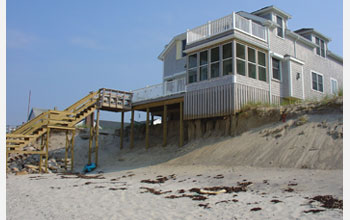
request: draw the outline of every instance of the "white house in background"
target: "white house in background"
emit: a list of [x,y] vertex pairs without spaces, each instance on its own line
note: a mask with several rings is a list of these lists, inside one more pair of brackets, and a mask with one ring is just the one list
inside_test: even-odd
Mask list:
[[328,94],[336,94],[343,84],[343,58],[330,51],[328,46],[331,39],[313,28],[303,28],[293,31],[287,28],[292,16],[286,12],[274,6],[269,6],[250,13],[242,11],[232,13],[216,20],[207,22],[200,26],[190,29],[172,38],[161,53],[158,58],[163,61],[163,83],[134,91],[133,103],[157,99],[170,99],[174,97],[184,97],[184,119],[191,119],[227,115],[238,110],[248,102],[267,102],[277,104],[283,99],[292,100],[318,99]]

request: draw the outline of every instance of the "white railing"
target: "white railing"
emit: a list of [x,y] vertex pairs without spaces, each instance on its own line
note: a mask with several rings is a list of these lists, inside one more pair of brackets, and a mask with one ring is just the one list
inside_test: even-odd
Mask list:
[[266,27],[243,17],[235,13],[226,16],[218,19],[214,21],[209,21],[208,23],[187,31],[187,45],[207,38],[224,32],[230,30],[238,30],[243,32],[249,35],[257,38],[261,40],[266,41]]
[[185,78],[181,78],[175,80],[162,83],[135,90],[131,91],[133,93],[132,102],[136,102],[148,100],[166,96],[175,94],[180,93],[185,91],[185,85],[186,83]]

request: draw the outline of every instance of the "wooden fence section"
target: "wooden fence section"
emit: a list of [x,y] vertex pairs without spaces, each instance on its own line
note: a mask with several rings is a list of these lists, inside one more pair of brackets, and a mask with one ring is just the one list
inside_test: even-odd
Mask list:
[[191,91],[190,91],[185,94],[184,103],[184,119],[187,120],[200,118],[204,118],[220,116],[229,115],[234,109],[234,100],[233,95],[234,89],[233,84],[226,84],[228,85],[223,85]]
[[[237,83],[232,83],[230,84],[222,85],[190,91],[185,94],[184,103],[184,119],[187,120],[222,116],[229,115],[242,109],[246,104],[253,103],[269,103],[269,91],[262,89],[250,86]],[[280,97],[272,95],[272,99],[271,104],[276,105],[280,105]]]
[[[246,104],[253,103],[258,103],[265,104],[269,103],[269,91],[267,90],[262,89],[242,84],[236,83],[235,84],[235,88],[234,93],[235,93],[234,97],[235,101],[235,106],[234,111],[238,111],[243,108]],[[280,97],[278,96],[272,95],[272,99],[271,104],[274,105],[280,105]]]

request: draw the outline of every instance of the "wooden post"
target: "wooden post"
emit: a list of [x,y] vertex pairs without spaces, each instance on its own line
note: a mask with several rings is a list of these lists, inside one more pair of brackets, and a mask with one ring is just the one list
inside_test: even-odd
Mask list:
[[45,171],[47,174],[48,170],[48,151],[49,143],[50,129],[48,126],[47,130],[46,139],[46,147],[45,158],[46,156],[45,165]]
[[68,130],[66,130],[66,137],[65,152],[65,161],[64,162],[65,166],[65,170],[67,170],[67,165],[68,151],[68,146],[69,142],[68,135]]
[[120,136],[120,149],[123,149],[123,137],[124,123],[124,111],[122,111],[121,114],[121,121]]
[[8,166],[8,162],[9,156],[8,149],[6,146],[6,172],[8,172],[9,171]]
[[43,172],[42,171],[42,159],[43,155],[42,152],[44,148],[44,136],[45,135],[41,136],[41,142],[40,149],[41,153],[39,159],[39,173]]
[[96,168],[98,164],[98,150],[99,146],[98,142],[99,132],[99,117],[100,111],[98,108],[97,112],[95,130],[95,136],[96,134],[95,139],[95,158]]
[[182,147],[184,143],[184,136],[183,121],[183,104],[184,103],[180,102],[180,133],[179,138],[180,138],[179,142],[179,146]]
[[146,124],[146,149],[150,148],[149,147],[149,108],[147,108]]
[[164,109],[162,121],[163,125],[163,146],[164,148],[167,144],[167,105],[164,105]]
[[73,171],[74,167],[74,142],[75,134],[75,130],[72,131],[71,147],[71,171]]
[[131,129],[130,133],[131,131],[130,136],[130,148],[132,149],[134,146],[134,110],[132,110],[131,113]]
[[88,164],[91,164],[91,158],[92,150],[93,134],[93,118],[91,118],[91,122],[92,121],[90,125],[90,133],[89,142],[88,157]]

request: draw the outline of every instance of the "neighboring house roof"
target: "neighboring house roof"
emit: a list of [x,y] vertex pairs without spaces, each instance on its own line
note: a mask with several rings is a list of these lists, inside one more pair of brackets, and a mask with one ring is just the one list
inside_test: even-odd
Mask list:
[[27,120],[28,121],[36,117],[42,113],[50,110],[48,109],[32,108]]
[[271,11],[281,15],[282,16],[288,19],[292,18],[293,17],[289,14],[280,9],[276,8],[275,6],[271,5],[272,6],[268,6],[260,9],[251,13],[252,14],[256,15],[260,15],[266,12],[270,12]]
[[165,47],[161,53],[158,57],[158,59],[163,61],[164,60],[164,56],[171,47],[173,43],[174,44],[176,40],[185,40],[186,38],[186,32],[183,33],[178,35],[172,38],[172,39],[169,44],[165,45]]
[[330,42],[331,40],[332,39],[328,37],[312,28],[303,28],[299,29],[295,31],[293,31],[301,35],[304,34],[314,34],[319,36],[323,38],[327,41]]
[[254,21],[263,25],[266,25],[272,23],[272,22],[262,17],[260,17],[256,15],[243,11],[240,11],[236,13],[239,14],[239,15],[248,19],[250,19]]

